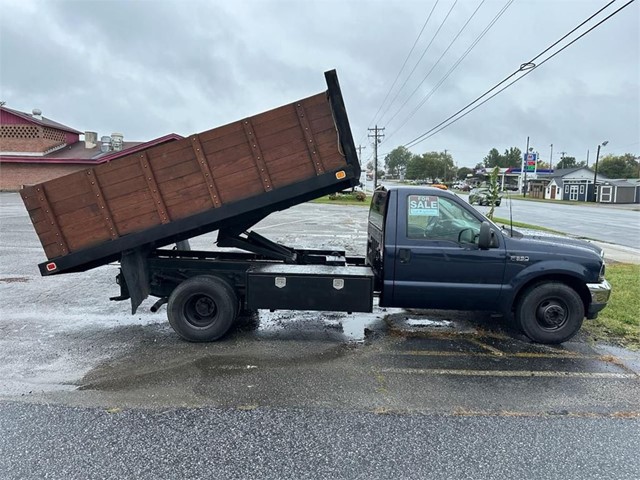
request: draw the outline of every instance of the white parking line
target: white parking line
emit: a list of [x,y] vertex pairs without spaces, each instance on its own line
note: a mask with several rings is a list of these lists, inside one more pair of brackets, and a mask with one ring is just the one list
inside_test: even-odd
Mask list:
[[604,379],[638,379],[637,375],[629,373],[597,372],[579,372],[557,371],[543,371],[521,370],[508,371],[502,370],[480,370],[458,369],[441,369],[397,368],[383,368],[374,370],[380,373],[407,374],[430,375],[482,376],[485,377],[544,377],[567,378]]

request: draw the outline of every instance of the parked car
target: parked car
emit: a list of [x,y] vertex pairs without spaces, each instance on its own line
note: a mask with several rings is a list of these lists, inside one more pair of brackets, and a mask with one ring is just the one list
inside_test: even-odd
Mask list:
[[[469,203],[473,205],[473,204],[484,205],[489,205],[489,190],[486,188],[475,188],[470,191],[469,198]],[[495,206],[500,206],[502,197],[499,193],[497,200],[495,202]]]

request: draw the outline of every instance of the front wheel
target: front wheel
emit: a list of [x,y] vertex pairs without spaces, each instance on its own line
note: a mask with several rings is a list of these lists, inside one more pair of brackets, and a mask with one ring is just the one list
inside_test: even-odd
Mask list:
[[576,291],[567,285],[559,282],[548,282],[532,287],[524,293],[517,305],[515,315],[517,324],[528,337],[535,342],[547,344],[559,344],[572,338],[580,330],[585,314],[582,300]]
[[169,322],[177,334],[185,340],[196,342],[214,341],[220,338],[229,330],[236,318],[238,309],[238,299],[232,287],[225,281],[217,277],[204,275],[190,278],[176,287],[169,299],[167,310]]

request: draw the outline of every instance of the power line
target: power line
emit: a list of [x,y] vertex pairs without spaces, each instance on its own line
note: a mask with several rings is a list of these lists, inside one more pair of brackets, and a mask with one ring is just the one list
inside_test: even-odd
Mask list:
[[446,48],[441,55],[421,81],[406,99],[403,103],[396,111],[392,117],[386,122],[387,124],[393,121],[393,120],[400,112],[420,88],[453,45],[477,13],[480,8],[485,2],[487,0],[481,0],[475,10],[471,15]]
[[382,119],[386,114],[398,97],[400,93],[406,85],[420,63],[442,28],[459,0],[455,0],[455,1],[451,7],[430,41],[429,43],[423,51],[420,57],[407,77],[400,88],[398,90],[392,100],[382,114],[380,118]]
[[405,125],[430,98],[455,70],[493,26],[515,0],[509,0],[494,17],[484,29],[476,38],[463,54],[457,60],[448,71],[414,109],[404,121],[391,133],[387,137],[387,141]]
[[369,124],[372,124],[376,121],[377,117],[392,91],[398,80],[416,46],[424,31],[428,23],[431,18],[433,13],[439,2],[439,0],[437,0],[431,10],[419,33],[410,50],[392,84],[389,89],[376,113]]
[[[467,115],[497,95],[535,70],[593,30],[636,0],[631,0],[620,8],[609,15],[574,39],[569,43],[536,65],[534,61],[562,41],[613,3],[616,1],[613,0],[596,12],[549,47],[548,47],[528,62],[522,64],[520,68],[478,97],[473,101],[434,127],[404,145],[408,148],[424,141]],[[488,94],[520,72],[526,72],[517,78],[470,110],[457,117],[461,113],[479,101]]]

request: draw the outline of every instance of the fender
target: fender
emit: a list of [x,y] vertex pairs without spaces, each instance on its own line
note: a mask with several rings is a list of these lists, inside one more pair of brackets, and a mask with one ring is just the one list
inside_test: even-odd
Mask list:
[[568,276],[573,278],[584,284],[597,281],[597,272],[595,277],[588,267],[589,266],[565,260],[544,260],[535,263],[523,269],[511,278],[508,284],[503,285],[501,300],[504,309],[510,309],[516,297],[523,287],[537,278],[541,278],[556,275]]

